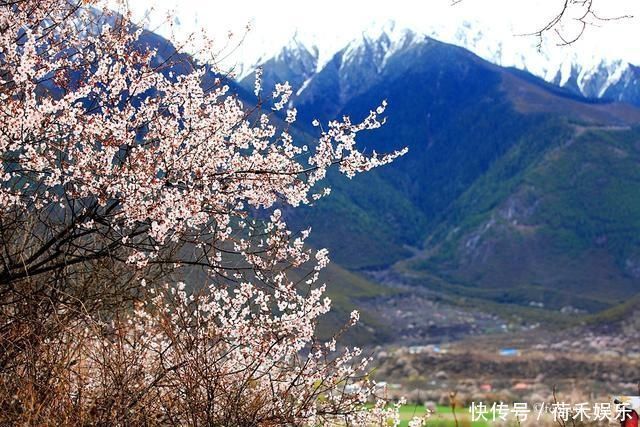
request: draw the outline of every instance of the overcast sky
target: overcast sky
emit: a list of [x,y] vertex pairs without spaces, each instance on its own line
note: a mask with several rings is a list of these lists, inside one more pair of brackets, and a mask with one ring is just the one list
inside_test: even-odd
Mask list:
[[[227,61],[245,62],[257,59],[258,55],[273,53],[283,46],[297,29],[306,38],[313,38],[323,45],[329,46],[345,44],[373,23],[379,23],[392,19],[404,26],[423,31],[435,25],[447,28],[456,28],[466,21],[478,22],[503,39],[518,38],[517,33],[535,32],[559,12],[564,0],[465,0],[453,6],[450,0],[370,0],[366,1],[344,0],[291,1],[287,0],[209,0],[129,0],[137,16],[142,17],[152,5],[155,10],[151,15],[150,26],[166,35],[168,31],[167,27],[156,28],[168,10],[174,10],[179,20],[181,32],[195,31],[203,28],[223,45],[229,30],[240,36],[248,23],[253,28]],[[602,17],[613,17],[628,14],[634,18],[600,23],[600,27],[590,27],[582,39],[569,49],[600,53],[633,61],[640,56],[640,0],[594,0],[594,8]],[[556,49],[553,43],[548,43],[544,49]]]

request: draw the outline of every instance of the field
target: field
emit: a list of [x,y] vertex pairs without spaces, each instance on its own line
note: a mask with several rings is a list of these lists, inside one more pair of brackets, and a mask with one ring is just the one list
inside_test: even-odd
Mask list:
[[[456,425],[454,416],[451,407],[443,406],[437,406],[436,412],[429,417],[426,426],[429,427],[452,427]],[[401,419],[402,420],[400,426],[404,427],[408,426],[408,422],[415,416],[424,416],[427,412],[426,408],[422,405],[413,405],[409,404],[402,407],[400,411]],[[463,427],[482,427],[490,425],[485,422],[471,422],[468,408],[458,408],[455,415],[458,421],[458,426]]]

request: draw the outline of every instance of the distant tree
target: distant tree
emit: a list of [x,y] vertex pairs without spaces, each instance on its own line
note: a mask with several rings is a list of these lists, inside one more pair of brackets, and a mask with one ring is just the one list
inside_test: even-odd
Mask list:
[[[336,339],[320,343],[313,334],[319,317],[331,308],[317,274],[329,263],[326,250],[313,251],[304,244],[310,230],[290,232],[277,206],[302,206],[329,193],[318,186],[331,166],[349,177],[391,161],[405,152],[366,156],[355,148],[357,134],[380,126],[384,103],[360,123],[333,121],[319,128],[319,138],[310,146],[294,141],[290,130],[297,112],[287,108],[292,89],[284,82],[265,98],[257,76],[255,107],[243,104],[218,75],[178,51],[162,55],[142,42],[143,31],[132,25],[124,2],[118,15],[90,1],[60,0],[17,0],[0,2],[0,250],[0,424],[68,425],[91,424],[116,425],[255,425],[312,424],[339,419],[349,424],[384,423],[398,415],[381,400],[370,410],[363,407],[376,389],[366,376],[367,361],[357,349],[336,350]],[[359,320],[354,311],[349,324]]]

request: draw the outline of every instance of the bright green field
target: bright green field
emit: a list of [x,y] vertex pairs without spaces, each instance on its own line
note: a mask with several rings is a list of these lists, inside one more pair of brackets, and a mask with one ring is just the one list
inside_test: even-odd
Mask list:
[[[436,413],[431,415],[428,420],[425,426],[432,427],[451,427],[455,426],[455,423],[451,408],[444,406],[438,406]],[[400,427],[406,427],[411,419],[415,416],[423,416],[426,412],[423,405],[406,405],[400,408],[401,421]],[[485,422],[471,422],[469,416],[468,408],[458,408],[456,412],[459,427],[487,427],[490,425]]]

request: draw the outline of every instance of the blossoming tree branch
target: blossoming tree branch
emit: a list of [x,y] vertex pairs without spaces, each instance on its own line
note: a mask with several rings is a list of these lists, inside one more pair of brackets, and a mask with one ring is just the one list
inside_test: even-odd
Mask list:
[[[397,409],[381,401],[365,408],[375,388],[367,378],[367,362],[358,349],[337,349],[335,338],[322,343],[313,334],[319,317],[331,309],[318,273],[328,264],[327,250],[313,251],[304,244],[310,231],[290,232],[280,209],[305,205],[329,193],[321,183],[332,166],[348,177],[389,162],[405,152],[366,156],[355,147],[358,134],[381,126],[384,102],[359,124],[344,119],[317,126],[318,136],[309,147],[293,139],[296,109],[287,109],[292,89],[286,82],[263,90],[257,72],[255,104],[244,105],[219,76],[178,50],[166,55],[144,41],[145,32],[132,23],[124,2],[116,14],[93,2],[68,0],[18,0],[0,2],[0,153],[3,159],[0,192],[0,401],[3,422],[48,425],[110,424],[215,425],[257,425],[397,422]],[[346,392],[348,385],[357,385],[356,392]],[[359,320],[355,311],[349,323]]]

